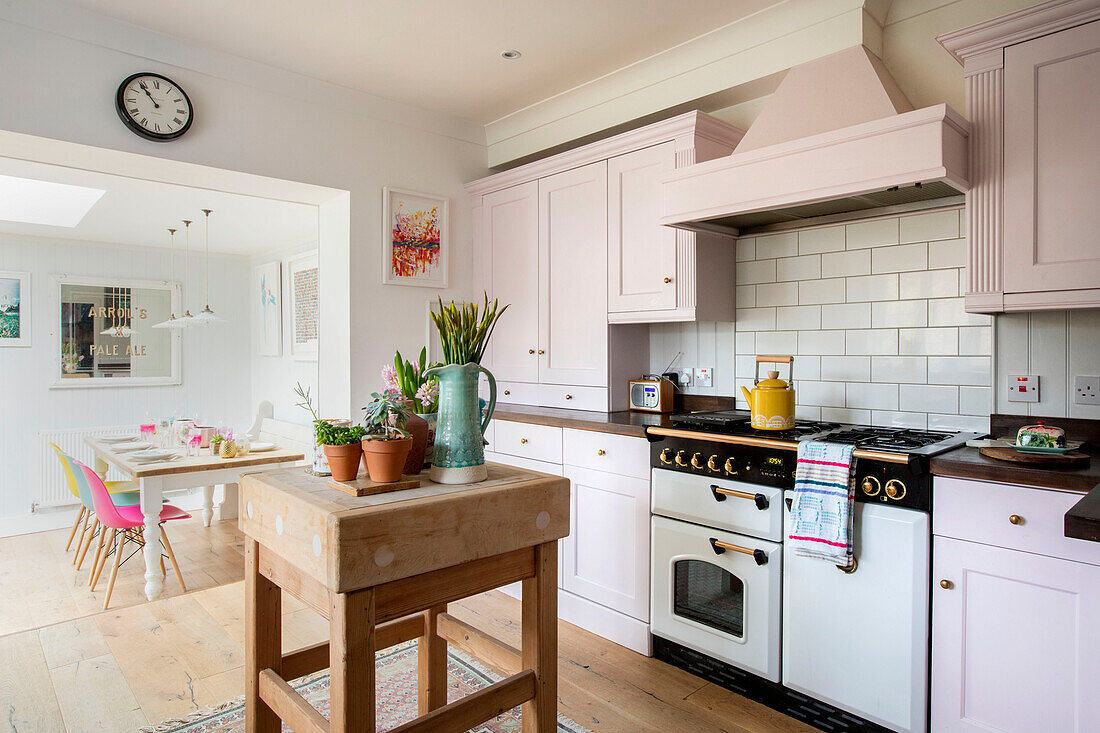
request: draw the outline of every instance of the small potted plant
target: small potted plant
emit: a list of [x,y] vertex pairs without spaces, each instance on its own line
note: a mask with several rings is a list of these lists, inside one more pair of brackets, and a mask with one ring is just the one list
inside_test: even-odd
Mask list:
[[418,474],[424,468],[426,456],[430,461],[430,449],[433,443],[437,419],[438,381],[435,377],[425,375],[426,370],[439,366],[439,363],[427,363],[427,350],[422,348],[417,362],[405,361],[398,350],[395,354],[393,366],[385,365],[382,369],[383,393],[398,402],[403,400],[410,413],[404,428],[413,437],[413,445],[406,461],[404,474]]
[[354,425],[341,425],[319,418],[311,403],[308,389],[304,390],[299,383],[296,392],[303,401],[296,404],[308,411],[312,415],[316,442],[323,450],[333,479],[337,481],[352,481],[357,477],[362,455],[361,442],[366,432],[362,426]]
[[363,408],[366,412],[366,435],[362,441],[363,458],[372,481],[380,483],[390,483],[400,479],[413,443],[411,435],[404,429],[410,413],[405,401],[389,394],[382,394],[374,392],[372,402]]

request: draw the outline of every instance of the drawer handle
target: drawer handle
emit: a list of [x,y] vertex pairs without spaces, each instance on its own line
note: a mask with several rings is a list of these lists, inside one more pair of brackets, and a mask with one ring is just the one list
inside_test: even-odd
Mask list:
[[1016,514],[1012,514],[1009,518],[1009,522],[1014,525],[1018,526],[1023,524],[1024,520],[1021,516]]
[[946,590],[951,590],[954,586],[952,581],[944,579],[939,582],[940,587]]
[[753,557],[757,565],[762,566],[768,563],[768,556],[763,550],[747,548],[722,541],[715,538],[709,538],[709,541],[715,554],[720,555],[724,554],[726,550],[731,550],[743,554],[749,555]]
[[529,354],[535,354],[535,350],[533,349],[529,349]]
[[573,399],[573,395],[569,394],[566,394],[565,397],[566,400],[571,400]]
[[672,278],[668,277],[664,277],[663,281],[666,285],[667,284],[672,282]]
[[529,441],[525,438],[521,438],[520,441],[521,444],[525,444]]
[[599,456],[603,456],[607,454],[606,453],[603,449],[598,449],[597,451],[597,455]]
[[738,498],[753,500],[759,510],[765,510],[769,508],[770,504],[769,499],[761,493],[752,494],[752,493],[728,489],[715,485],[710,486],[714,499],[719,502],[725,501],[726,497],[730,496]]
[[507,389],[503,391],[503,394],[506,396],[510,395],[510,390],[507,390]]
[[546,352],[542,349],[540,349],[536,352],[540,355],[542,355]]

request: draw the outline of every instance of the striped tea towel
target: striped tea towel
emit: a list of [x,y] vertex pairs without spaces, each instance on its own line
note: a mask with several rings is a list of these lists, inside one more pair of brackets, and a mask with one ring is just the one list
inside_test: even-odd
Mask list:
[[853,468],[853,445],[811,441],[800,441],[797,453],[797,472],[791,509],[791,530],[787,539],[793,546],[796,555],[821,559],[845,568],[852,566],[853,503],[855,484]]

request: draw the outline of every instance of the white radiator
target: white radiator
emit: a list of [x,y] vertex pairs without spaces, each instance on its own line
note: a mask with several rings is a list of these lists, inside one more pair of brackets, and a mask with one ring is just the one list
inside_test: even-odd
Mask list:
[[[85,444],[85,438],[93,436],[138,435],[139,429],[137,425],[45,431],[39,431],[40,477],[41,494],[39,504],[43,507],[52,507],[78,504],[78,500],[70,492],[65,474],[59,459],[49,444],[54,443],[63,451],[83,463],[94,468],[94,456],[91,449]],[[107,480],[124,480],[128,478],[112,466],[107,475]]]

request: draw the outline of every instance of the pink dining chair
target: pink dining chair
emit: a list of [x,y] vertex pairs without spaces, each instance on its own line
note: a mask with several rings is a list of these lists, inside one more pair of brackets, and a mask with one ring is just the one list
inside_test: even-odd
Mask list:
[[[140,506],[116,506],[101,478],[88,466],[74,461],[84,474],[91,492],[95,514],[102,527],[111,531],[106,544],[107,551],[100,556],[97,567],[93,569],[92,586],[93,592],[109,556],[113,552],[114,562],[103,607],[107,610],[127,542],[144,547],[143,533],[144,519]],[[186,592],[184,580],[163,525],[161,531],[161,543],[182,589]],[[162,525],[167,521],[190,518],[191,515],[170,504],[164,504],[159,518]],[[162,574],[166,573],[162,554],[161,564]]]

